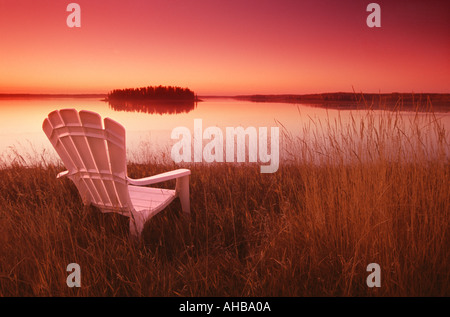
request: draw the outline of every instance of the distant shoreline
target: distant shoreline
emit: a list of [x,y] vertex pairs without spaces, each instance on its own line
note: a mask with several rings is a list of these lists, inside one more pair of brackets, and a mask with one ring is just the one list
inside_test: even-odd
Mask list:
[[450,111],[450,94],[442,93],[421,93],[417,94],[409,93],[387,93],[383,94],[369,93],[358,93],[338,92],[336,93],[304,94],[304,95],[283,94],[275,95],[240,95],[229,97],[234,99],[255,102],[306,104],[316,105],[317,107],[339,109],[343,110],[354,109],[393,109],[426,111],[431,110],[430,105],[433,110],[448,112]]
[[106,94],[43,94],[21,93],[16,94],[8,93],[0,93],[0,99],[19,98],[27,99],[30,98],[84,98],[104,98],[108,95]]
[[336,101],[334,102],[357,102],[364,101],[369,102],[373,100],[378,101],[397,102],[399,99],[407,102],[411,102],[430,99],[431,101],[450,102],[450,94],[444,93],[419,93],[415,94],[411,93],[360,93],[336,92],[334,93],[304,94],[274,94],[268,95],[264,94],[242,95],[233,96],[233,98],[253,101],[270,102],[315,102],[319,103]]
[[[196,102],[206,99],[222,98],[255,102],[273,103],[308,104],[323,108],[329,108],[346,110],[349,109],[361,109],[365,108],[378,109],[384,108],[393,109],[416,110],[417,108],[424,109],[429,108],[430,102],[434,110],[450,112],[450,93],[365,93],[334,92],[334,93],[302,94],[262,94],[240,95],[201,95],[196,97]],[[21,93],[0,93],[0,99],[35,99],[40,98],[44,99],[55,98],[97,98],[103,101],[108,101],[108,94],[43,94]],[[172,100],[175,102],[180,100]]]

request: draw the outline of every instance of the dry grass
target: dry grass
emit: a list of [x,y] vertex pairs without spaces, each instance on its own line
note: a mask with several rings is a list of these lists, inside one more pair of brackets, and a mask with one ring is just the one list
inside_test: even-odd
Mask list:
[[[147,223],[141,243],[135,245],[128,237],[128,220],[120,215],[102,214],[93,208],[84,207],[73,184],[66,180],[59,180],[54,177],[63,167],[55,164],[37,163],[32,168],[17,164],[0,169],[0,296],[450,296],[450,237],[449,232],[450,174],[447,133],[431,113],[423,122],[415,118],[406,124],[396,113],[384,113],[380,118],[369,111],[362,119],[354,117],[349,123],[335,122],[315,123],[299,138],[284,135],[284,148],[287,144],[295,155],[281,162],[279,172],[261,175],[257,165],[207,164],[191,164],[191,219],[184,219],[180,214],[178,201]],[[146,176],[178,167],[173,164],[148,164],[129,164],[129,175],[134,178]],[[368,288],[366,284],[366,266],[373,261],[381,265],[381,288]],[[66,266],[73,261],[81,265],[81,288],[69,288],[66,284]],[[434,146],[428,138],[431,132],[438,140]],[[432,128],[427,135],[423,133],[424,124]]]

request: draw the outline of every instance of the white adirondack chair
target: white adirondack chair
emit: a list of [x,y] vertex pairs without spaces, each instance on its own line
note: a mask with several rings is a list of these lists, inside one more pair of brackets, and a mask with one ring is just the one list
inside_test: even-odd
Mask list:
[[[190,213],[189,189],[189,181],[190,169],[180,169],[140,179],[131,179],[127,175],[125,136],[125,128],[111,119],[105,118],[103,127],[100,115],[94,112],[83,110],[79,112],[74,109],[64,109],[51,112],[43,123],[43,130],[63,162],[67,170],[58,174],[58,178],[65,176],[72,180],[76,186],[85,205],[93,205],[97,207],[103,212],[116,212],[130,217],[130,234],[140,238],[145,222],[169,205],[176,197],[180,198],[183,213]],[[144,186],[166,181],[176,179],[175,189],[163,189]]]

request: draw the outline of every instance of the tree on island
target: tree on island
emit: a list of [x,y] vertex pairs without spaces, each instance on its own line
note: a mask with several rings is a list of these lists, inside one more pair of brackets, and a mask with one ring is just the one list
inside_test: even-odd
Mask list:
[[170,86],[163,86],[151,86],[138,88],[116,89],[108,93],[107,98],[109,100],[152,100],[197,100],[197,97],[194,92],[187,88],[176,87]]

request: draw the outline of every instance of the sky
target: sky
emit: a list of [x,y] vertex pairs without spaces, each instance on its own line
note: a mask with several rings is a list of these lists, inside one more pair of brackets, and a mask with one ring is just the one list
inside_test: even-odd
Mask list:
[[72,1],[56,0],[0,0],[0,93],[106,93],[113,89],[159,85],[186,86],[200,95],[271,94],[301,94],[326,92],[353,91],[372,93],[406,92],[423,93],[427,92],[450,93],[450,1],[427,1],[405,0],[376,1],[380,6],[381,27],[369,28],[365,22],[369,14],[365,9],[371,1],[351,0],[318,0],[314,1],[290,0],[159,0],[155,1],[81,0],[75,1],[81,8],[81,27],[70,28],[65,21],[70,13],[65,10]]

